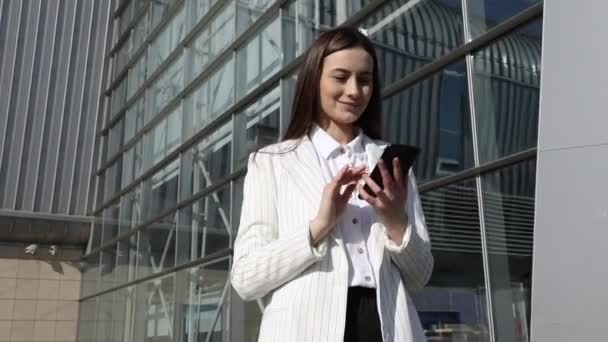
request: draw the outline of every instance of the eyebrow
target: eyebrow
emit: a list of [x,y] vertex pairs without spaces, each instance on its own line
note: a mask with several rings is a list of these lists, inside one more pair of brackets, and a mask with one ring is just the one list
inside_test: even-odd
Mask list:
[[[343,68],[335,68],[330,71],[332,72],[337,72],[352,73],[351,71]],[[362,75],[371,75],[374,74],[370,71],[365,71],[360,73]]]

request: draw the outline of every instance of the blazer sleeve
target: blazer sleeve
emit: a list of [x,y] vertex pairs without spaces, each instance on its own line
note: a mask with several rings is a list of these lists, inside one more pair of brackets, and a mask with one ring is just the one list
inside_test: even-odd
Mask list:
[[294,233],[279,236],[276,196],[277,192],[271,155],[259,152],[255,155],[250,155],[248,165],[248,171],[245,177],[243,193],[243,202],[238,233],[235,241],[233,263],[231,271],[231,284],[242,299],[247,300],[254,300],[262,297],[283,284],[294,278],[325,255],[327,249],[326,241],[316,248],[312,248],[308,226],[301,229],[293,229]]
[[397,267],[402,276],[406,287],[410,290],[418,290],[423,288],[428,281],[432,273],[434,261],[431,251],[430,239],[426,225],[419,194],[417,188],[415,177],[411,169],[409,175],[408,191],[406,205],[406,210],[409,220],[407,229],[401,244],[398,245],[388,238],[388,233],[384,227],[386,239],[385,249],[387,250],[391,260]]

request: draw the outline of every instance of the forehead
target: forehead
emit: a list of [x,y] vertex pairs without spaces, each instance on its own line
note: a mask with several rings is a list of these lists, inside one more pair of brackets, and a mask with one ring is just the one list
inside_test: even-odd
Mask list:
[[344,69],[353,72],[361,73],[366,72],[373,73],[373,60],[369,53],[360,47],[356,47],[352,48],[337,51],[325,57],[323,63],[323,71],[330,71],[334,69]]

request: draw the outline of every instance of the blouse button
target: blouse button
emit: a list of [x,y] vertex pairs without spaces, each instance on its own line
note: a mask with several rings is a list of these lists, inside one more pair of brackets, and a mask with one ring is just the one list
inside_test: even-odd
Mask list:
[[353,218],[352,221],[353,224],[357,224],[358,223],[358,219],[357,218]]
[[364,253],[364,249],[360,247],[357,249],[357,250],[359,254],[363,254]]
[[368,282],[372,281],[371,280],[371,277],[369,276],[365,276],[365,280]]

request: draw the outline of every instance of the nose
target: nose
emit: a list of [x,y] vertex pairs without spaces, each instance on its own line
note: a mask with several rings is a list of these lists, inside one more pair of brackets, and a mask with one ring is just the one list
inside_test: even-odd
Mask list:
[[362,92],[361,85],[357,80],[355,77],[350,77],[346,85],[345,93],[349,98],[354,99],[358,98],[361,94]]

